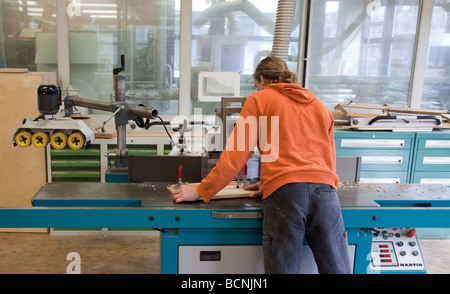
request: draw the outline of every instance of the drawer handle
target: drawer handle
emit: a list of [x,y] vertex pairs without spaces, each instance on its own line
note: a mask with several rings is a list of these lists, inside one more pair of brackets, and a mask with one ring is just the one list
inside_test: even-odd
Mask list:
[[382,120],[395,120],[399,119],[400,120],[402,119],[408,121],[415,119],[416,120],[434,120],[436,125],[441,125],[441,119],[436,116],[429,115],[426,115],[422,116],[378,116],[372,119],[368,124],[371,125],[377,121]]
[[421,178],[420,180],[420,184],[433,184],[448,185],[446,186],[450,185],[450,178]]
[[426,140],[425,144],[425,148],[450,148],[450,140]]
[[371,184],[376,184],[393,183],[398,184],[401,182],[400,178],[360,178],[360,182],[362,183]]
[[257,219],[262,218],[262,216],[261,212],[220,212],[214,211],[212,212],[212,216],[213,218],[226,219]]
[[392,139],[394,140],[386,139],[342,139],[341,142],[341,147],[352,147],[373,148],[380,148],[401,147],[405,147],[405,140],[398,139],[400,140]]
[[387,156],[362,156],[361,159],[362,159],[362,163],[369,164],[402,164],[403,162],[403,157],[399,156],[400,157],[391,156],[393,157]]
[[423,157],[423,164],[450,164],[450,157]]

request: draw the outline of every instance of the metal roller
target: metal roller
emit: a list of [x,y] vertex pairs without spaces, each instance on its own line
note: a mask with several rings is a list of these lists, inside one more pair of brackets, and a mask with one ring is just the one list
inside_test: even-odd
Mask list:
[[32,134],[28,132],[24,131],[22,131],[18,133],[17,134],[15,137],[15,143],[20,147],[24,148],[30,146],[32,142]]
[[49,142],[49,135],[46,133],[42,132],[38,132],[32,135],[32,142],[35,147],[42,148],[46,146]]
[[74,150],[78,150],[82,148],[83,147],[85,142],[85,138],[84,135],[79,132],[73,132],[69,137],[67,143],[70,148]]
[[57,132],[52,135],[50,142],[53,148],[57,149],[58,150],[64,149],[67,145],[67,141],[68,141],[67,135],[61,132]]

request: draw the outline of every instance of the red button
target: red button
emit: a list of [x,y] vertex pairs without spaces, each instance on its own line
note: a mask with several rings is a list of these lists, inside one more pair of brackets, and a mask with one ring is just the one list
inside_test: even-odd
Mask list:
[[416,236],[416,231],[413,227],[413,229],[408,229],[406,230],[407,234],[408,239],[409,238],[413,238],[412,237]]

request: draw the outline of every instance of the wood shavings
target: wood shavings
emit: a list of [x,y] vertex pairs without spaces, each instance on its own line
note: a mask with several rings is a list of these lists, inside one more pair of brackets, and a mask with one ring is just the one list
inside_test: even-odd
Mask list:
[[156,190],[156,185],[154,184],[148,183],[142,182],[144,183],[131,183],[134,185],[140,187],[149,187],[153,189],[154,190]]

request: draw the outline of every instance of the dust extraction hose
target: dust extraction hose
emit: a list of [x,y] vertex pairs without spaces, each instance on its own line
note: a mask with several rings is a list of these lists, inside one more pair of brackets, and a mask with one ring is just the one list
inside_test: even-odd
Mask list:
[[274,33],[274,38],[272,50],[271,55],[279,58],[287,62],[288,57],[290,38],[292,30],[294,16],[296,4],[296,0],[279,0],[278,3],[276,21]]

